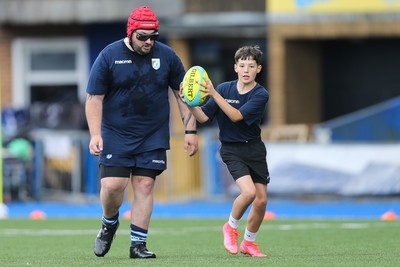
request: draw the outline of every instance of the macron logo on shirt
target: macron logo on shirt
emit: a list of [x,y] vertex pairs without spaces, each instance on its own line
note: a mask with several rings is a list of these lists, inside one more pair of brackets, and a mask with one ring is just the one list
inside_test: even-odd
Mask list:
[[115,60],[115,64],[132,64],[132,60]]
[[227,102],[231,104],[238,104],[241,102],[239,100],[231,99],[225,99],[226,101]]

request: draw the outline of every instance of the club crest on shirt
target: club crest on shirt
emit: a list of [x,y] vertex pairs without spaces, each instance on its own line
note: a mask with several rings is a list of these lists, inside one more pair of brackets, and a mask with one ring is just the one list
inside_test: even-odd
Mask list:
[[152,58],[152,65],[153,69],[158,70],[160,67],[160,59],[158,58]]

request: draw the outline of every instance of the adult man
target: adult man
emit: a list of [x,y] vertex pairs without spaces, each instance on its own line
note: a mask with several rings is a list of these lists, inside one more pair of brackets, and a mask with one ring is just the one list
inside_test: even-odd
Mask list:
[[153,189],[156,177],[164,171],[167,165],[166,152],[170,147],[169,140],[169,110],[168,89],[172,88],[175,95],[185,128],[185,149],[191,157],[198,151],[198,145],[196,131],[196,121],[186,106],[179,98],[179,85],[185,73],[181,60],[170,47],[157,41],[159,21],[153,11],[146,5],[132,11],[127,23],[127,37],[108,45],[98,56],[91,70],[87,88],[86,113],[91,138],[89,146],[91,154],[99,156],[99,167],[101,179],[100,197],[103,209],[102,226],[95,241],[94,248],[95,255],[101,257],[108,252],[119,224],[119,210],[124,198],[124,191],[130,182],[134,197],[131,210],[131,235],[130,258],[156,258],[155,254],[147,250],[146,241],[153,205]]

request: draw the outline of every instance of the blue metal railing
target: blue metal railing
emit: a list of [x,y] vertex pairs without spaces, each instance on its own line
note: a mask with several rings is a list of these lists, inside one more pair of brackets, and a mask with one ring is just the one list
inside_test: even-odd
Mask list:
[[400,141],[400,96],[386,101],[358,111],[330,120],[315,126],[314,131],[316,141],[327,142],[396,142]]

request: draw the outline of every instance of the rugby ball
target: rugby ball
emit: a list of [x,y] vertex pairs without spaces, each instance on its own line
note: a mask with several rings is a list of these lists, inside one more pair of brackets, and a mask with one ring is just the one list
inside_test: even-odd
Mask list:
[[206,82],[205,79],[206,77],[208,80],[208,75],[204,68],[200,66],[192,66],[185,74],[182,84],[182,92],[186,103],[190,106],[200,106],[206,102],[209,98],[204,96],[204,92],[201,91],[201,84]]

